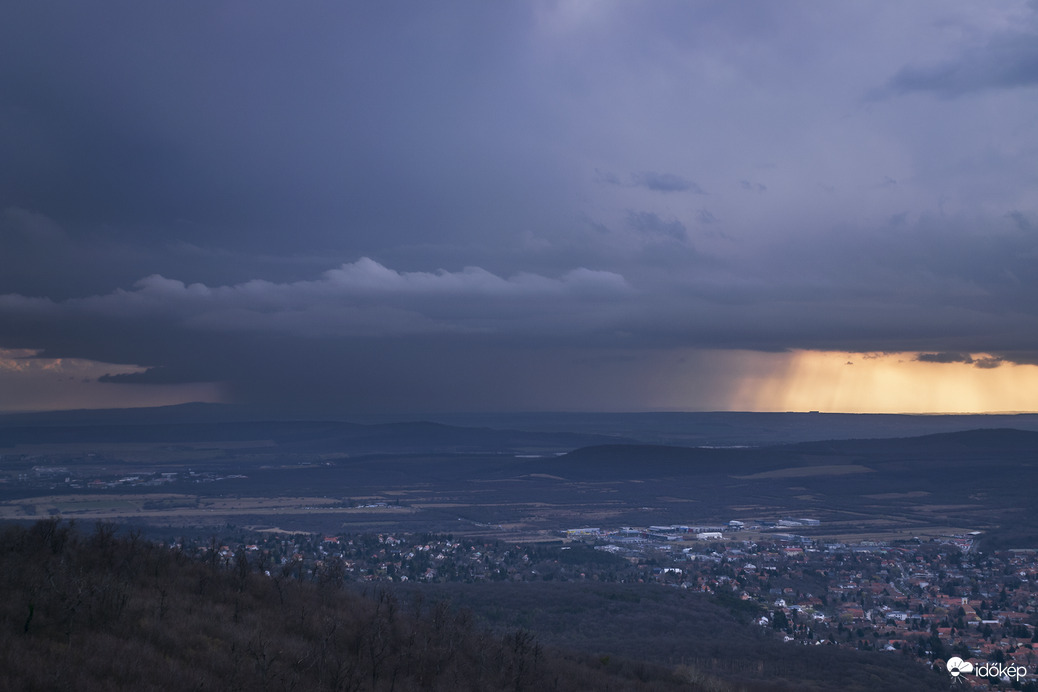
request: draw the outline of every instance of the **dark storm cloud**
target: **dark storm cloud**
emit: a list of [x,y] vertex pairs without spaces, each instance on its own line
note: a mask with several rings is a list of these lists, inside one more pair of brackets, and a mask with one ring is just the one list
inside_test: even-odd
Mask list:
[[886,89],[892,93],[929,92],[946,97],[954,97],[981,91],[1033,87],[1038,86],[1038,31],[1004,31],[991,38],[985,45],[969,49],[954,58],[931,64],[913,64],[900,69],[888,82]]
[[[713,348],[782,351],[790,348],[976,354],[975,367],[1038,361],[1038,248],[1032,88],[1035,84],[1034,9],[1014,2],[814,3],[616,3],[552,2],[429,5],[415,2],[287,5],[264,1],[246,3],[7,3],[0,16],[0,347],[116,364],[110,382],[224,382],[238,399],[350,401],[357,407],[550,406],[559,401],[620,407],[629,393],[649,388],[670,351]],[[954,101],[895,97],[911,92],[970,97]],[[886,84],[883,99],[868,99],[876,84]]]
[[628,226],[639,233],[669,237],[678,240],[685,240],[687,236],[687,229],[679,220],[673,219],[666,221],[662,219],[654,212],[638,211],[629,211],[627,217]]
[[96,320],[114,323],[140,323],[199,332],[237,332],[284,333],[306,338],[331,336],[376,337],[445,333],[469,333],[520,334],[573,329],[583,321],[566,317],[555,323],[557,317],[589,308],[602,300],[614,301],[632,292],[625,279],[616,273],[577,268],[556,279],[524,272],[505,279],[475,266],[456,272],[398,272],[367,258],[324,272],[318,279],[285,283],[255,280],[236,285],[212,287],[153,275],[140,280],[129,290],[57,302],[11,294],[0,296],[0,308],[12,318],[59,318],[70,322]]
[[635,185],[641,186],[653,191],[664,192],[690,192],[701,195],[705,193],[699,185],[682,177],[671,173],[644,172],[631,174]]
[[[964,362],[971,352],[1011,351],[1015,345],[1035,345],[1031,335],[1038,313],[1036,276],[1027,270],[1038,251],[1038,238],[1021,233],[1009,218],[977,233],[966,219],[958,225],[928,223],[861,237],[857,242],[831,237],[824,242],[776,238],[736,264],[713,257],[681,277],[633,267],[628,277],[608,270],[576,268],[554,276],[521,272],[506,277],[474,266],[455,271],[401,271],[364,257],[308,279],[281,283],[258,279],[231,285],[207,285],[154,275],[111,293],[57,301],[42,296],[0,295],[0,306],[8,321],[61,320],[66,334],[95,319],[124,325],[135,322],[191,330],[197,337],[217,333],[283,334],[304,337],[383,337],[428,334],[478,335],[492,339],[530,337],[591,345],[598,341],[647,347],[720,346],[774,350],[812,345],[843,350],[915,350],[926,351],[922,360],[955,359]],[[647,233],[670,237],[681,230],[655,215],[631,213],[631,223]],[[963,345],[961,352],[931,352],[925,346],[936,339]]]
[[[368,403],[398,409],[421,397],[433,397],[439,406],[506,406],[492,392],[508,391],[507,400],[535,406],[538,392],[566,389],[565,400],[577,406],[587,378],[607,375],[587,370],[587,353],[608,353],[641,363],[650,353],[683,348],[732,348],[777,351],[795,347],[858,351],[923,351],[922,361],[971,363],[990,368],[1000,360],[1034,363],[1038,322],[1034,280],[1023,270],[1038,244],[1021,241],[1013,220],[1006,218],[969,245],[966,230],[957,231],[956,242],[938,253],[929,229],[917,226],[881,242],[842,245],[777,242],[760,249],[759,259],[730,266],[716,260],[679,279],[653,271],[638,271],[630,278],[608,271],[577,268],[554,276],[535,274],[500,275],[475,267],[452,271],[414,272],[397,270],[369,259],[356,260],[308,279],[289,282],[254,280],[232,285],[208,285],[152,275],[123,290],[61,301],[15,294],[0,295],[0,338],[8,347],[43,348],[43,356],[84,358],[152,367],[147,372],[109,377],[105,381],[135,383],[224,382],[233,397],[271,402],[304,400],[314,406],[335,404],[339,395],[360,410]],[[1025,277],[1017,283],[999,273],[1008,266]],[[956,346],[956,352],[927,351],[934,342]]]
[[1030,233],[1035,227],[1034,223],[1028,215],[1018,211],[1013,211],[1006,215],[1015,222],[1020,231]]
[[[189,3],[173,6],[119,4],[106,13],[79,3],[10,8],[0,30],[0,89],[5,95],[0,132],[0,203],[46,214],[77,234],[84,228],[122,239],[165,241],[173,228],[180,239],[198,244],[235,245],[283,252],[303,241],[314,248],[370,251],[376,242],[410,243],[426,239],[428,233],[466,238],[491,204],[510,206],[515,223],[532,222],[550,202],[558,182],[542,168],[539,185],[526,176],[538,146],[516,130],[527,115],[499,80],[512,69],[513,36],[529,18],[513,23],[508,10],[439,14],[411,4],[405,13],[383,6],[327,5],[287,13],[279,3],[261,2],[246,5]],[[526,195],[537,194],[543,206],[518,205],[508,192],[522,179]]]
[[940,353],[919,353],[915,359],[921,362],[940,363],[944,364],[951,363],[960,363],[969,364],[981,369],[993,369],[1002,365],[1007,360],[997,357],[989,357],[973,358],[971,354],[965,353],[955,353],[944,352]]
[[596,169],[593,178],[596,182],[609,185],[614,185],[619,186],[623,184],[620,178],[616,174],[609,171],[604,171]]
[[905,225],[907,221],[908,216],[908,212],[902,212],[895,214],[891,215],[888,220],[888,224],[892,227],[900,227]]
[[700,223],[707,224],[712,224],[717,222],[717,218],[708,210],[704,208],[700,208],[697,213],[697,218]]
[[945,364],[950,363],[963,363],[970,364],[974,362],[970,354],[946,352],[940,353],[922,353],[918,354],[916,359],[921,362],[941,363]]
[[599,183],[624,187],[642,188],[653,191],[666,193],[685,192],[701,195],[706,195],[705,191],[696,183],[681,176],[673,173],[647,171],[631,173],[629,177],[629,182],[625,182],[622,178],[611,171],[595,170],[594,180]]

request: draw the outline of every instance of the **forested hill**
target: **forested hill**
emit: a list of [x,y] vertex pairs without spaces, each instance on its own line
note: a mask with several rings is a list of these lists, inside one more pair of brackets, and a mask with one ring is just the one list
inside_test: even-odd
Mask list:
[[725,448],[619,444],[598,445],[577,449],[558,458],[540,462],[537,470],[569,478],[594,477],[600,479],[662,477],[737,473],[744,474],[773,469],[783,466],[844,465],[866,463],[878,470],[889,467],[900,469],[910,464],[917,473],[932,466],[935,473],[941,474],[957,466],[967,467],[982,460],[989,469],[994,465],[1011,468],[1016,464],[1028,464],[1038,458],[1038,432],[1012,429],[979,429],[906,438],[822,441],[763,447],[735,447]]
[[[131,537],[119,539],[104,525],[88,538],[79,535],[55,519],[28,528],[10,527],[0,537],[0,581],[4,597],[0,602],[0,690],[146,691],[151,690],[575,690],[690,690],[671,667],[647,665],[611,671],[593,657],[563,654],[540,645],[534,635],[524,629],[496,635],[478,626],[467,611],[452,609],[444,603],[401,602],[389,591],[356,592],[344,589],[340,573],[331,568],[306,581],[270,565],[255,564],[241,551],[224,566],[216,550],[206,562]],[[269,577],[255,571],[263,566],[273,571]]]

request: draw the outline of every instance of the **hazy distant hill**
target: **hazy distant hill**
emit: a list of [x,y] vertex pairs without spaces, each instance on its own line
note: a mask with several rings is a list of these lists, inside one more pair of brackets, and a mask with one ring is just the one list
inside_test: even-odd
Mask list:
[[1009,428],[1038,431],[1038,414],[942,415],[718,412],[625,413],[480,413],[344,416],[330,410],[314,411],[291,410],[275,407],[196,403],[152,408],[64,411],[0,415],[0,430],[12,427],[58,426],[197,425],[259,422],[303,422],[314,421],[347,422],[369,426],[427,421],[453,427],[547,433],[571,433],[609,438],[614,442],[632,441],[647,444],[683,446],[722,445],[769,445],[838,439],[901,438],[984,428]]
[[854,440],[836,440],[765,447],[735,448],[695,448],[653,445],[610,444],[577,449],[559,458],[542,462],[539,470],[569,477],[591,476],[613,478],[631,478],[737,472],[743,474],[789,464],[798,466],[847,464],[866,462],[877,468],[893,463],[900,467],[913,460],[922,465],[934,464],[941,471],[983,459],[987,465],[1009,466],[1038,461],[1038,432],[1010,429],[994,429],[945,433],[909,438]]
[[[523,430],[583,432],[629,438],[647,444],[683,446],[770,445],[838,439],[900,438],[985,428],[1009,428],[1038,431],[1038,414],[932,415],[765,412],[659,412],[653,413],[490,413],[429,415],[422,419],[463,426],[504,427]],[[373,416],[366,419],[350,418],[358,422],[382,422],[406,420],[402,417]]]
[[391,423],[372,425],[338,422],[267,421],[253,422],[146,424],[33,425],[0,427],[0,447],[41,444],[74,444],[127,443],[182,444],[257,441],[272,441],[281,449],[294,452],[327,451],[355,454],[393,453],[466,452],[487,453],[530,450],[565,450],[614,440],[600,435],[559,432],[544,433],[483,428],[464,428],[428,422]]

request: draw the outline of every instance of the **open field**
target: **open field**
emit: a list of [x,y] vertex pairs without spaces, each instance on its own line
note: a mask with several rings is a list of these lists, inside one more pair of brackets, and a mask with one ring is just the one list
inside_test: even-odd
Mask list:
[[[1035,433],[1002,434],[978,433],[971,437],[833,442],[758,449],[705,449],[620,445],[583,448],[565,456],[518,453],[436,453],[347,456],[333,443],[309,440],[302,435],[273,444],[267,430],[257,428],[255,439],[212,440],[136,441],[123,445],[104,440],[105,460],[87,450],[103,448],[98,440],[84,446],[78,458],[69,442],[14,446],[4,449],[0,495],[0,520],[27,520],[56,514],[82,522],[113,521],[152,526],[176,526],[216,529],[230,525],[305,531],[425,531],[506,537],[510,540],[547,540],[567,528],[666,525],[724,525],[732,519],[762,526],[795,516],[818,520],[820,525],[781,529],[821,540],[877,540],[998,530],[1008,527],[1038,531],[1038,503],[1030,490],[1038,481]],[[933,478],[968,478],[964,483],[933,483]],[[199,464],[198,452],[212,456]]]
[[[446,501],[435,501],[426,494],[413,502],[399,499],[419,493],[414,488],[354,497],[352,503],[382,506],[344,506],[342,499],[313,496],[270,497],[239,495],[219,497],[173,493],[77,494],[35,496],[0,502],[0,520],[22,520],[54,515],[86,523],[109,521],[165,526],[219,527],[247,524],[256,528],[315,531],[387,531],[414,530],[420,526],[461,535],[497,537],[515,541],[554,540],[561,529],[583,526],[612,527],[656,524],[663,517],[683,516],[686,523],[711,523],[733,518],[778,519],[791,513],[787,505],[732,506],[719,520],[688,512],[691,506],[684,498],[661,496],[651,505],[631,506],[611,494],[594,501],[534,502],[520,500],[485,502],[477,492],[467,497],[454,491]],[[775,533],[794,531],[822,541],[877,541],[961,534],[997,526],[1001,513],[968,505],[920,505],[913,510],[826,511],[821,527],[738,532],[740,540],[767,538]],[[963,510],[972,510],[970,523],[961,522]]]
[[187,523],[196,523],[202,525],[219,525],[234,517],[260,515],[275,517],[285,514],[294,515],[379,515],[412,514],[421,510],[417,508],[390,505],[379,507],[355,507],[343,506],[341,501],[322,497],[246,497],[218,498],[167,494],[81,495],[69,495],[34,497],[0,503],[0,520],[55,515],[80,521],[127,521],[177,525]]

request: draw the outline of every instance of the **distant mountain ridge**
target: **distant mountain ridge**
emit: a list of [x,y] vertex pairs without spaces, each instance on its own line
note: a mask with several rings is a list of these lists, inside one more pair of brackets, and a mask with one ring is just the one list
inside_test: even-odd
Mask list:
[[204,425],[218,423],[308,423],[316,421],[369,425],[413,423],[418,420],[452,427],[544,433],[565,433],[597,436],[600,441],[626,442],[687,447],[748,445],[761,446],[839,439],[906,438],[983,428],[1008,428],[1038,431],[1038,414],[928,415],[878,414],[722,412],[588,413],[557,412],[376,414],[362,415],[325,410],[288,409],[278,406],[199,403],[149,408],[59,411],[31,413],[0,414],[0,430],[17,427],[160,425]]
[[1038,432],[1002,428],[972,430],[905,438],[824,441],[744,448],[687,447],[655,445],[608,444],[577,449],[563,456],[540,465],[542,471],[569,477],[591,476],[614,478],[721,473],[734,469],[743,474],[779,466],[844,465],[866,461],[874,466],[889,462],[901,465],[915,458],[944,465],[967,464],[972,460],[989,459],[992,453],[999,453],[1001,462],[1038,462]]
[[606,436],[557,432],[543,433],[483,428],[465,428],[424,421],[367,425],[343,422],[303,421],[269,421],[259,422],[142,424],[134,425],[42,425],[15,427],[0,427],[0,448],[18,445],[62,444],[142,443],[178,445],[230,442],[271,441],[279,448],[298,452],[331,450],[350,453],[501,452],[526,450],[563,451],[614,440]]

